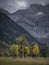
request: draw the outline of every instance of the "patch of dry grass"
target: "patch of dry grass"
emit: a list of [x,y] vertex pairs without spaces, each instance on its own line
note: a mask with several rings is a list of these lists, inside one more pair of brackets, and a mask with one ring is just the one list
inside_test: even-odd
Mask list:
[[49,65],[49,58],[48,57],[46,58],[41,57],[35,58],[27,58],[29,57],[25,58],[17,58],[13,59],[12,57],[0,57],[0,65]]

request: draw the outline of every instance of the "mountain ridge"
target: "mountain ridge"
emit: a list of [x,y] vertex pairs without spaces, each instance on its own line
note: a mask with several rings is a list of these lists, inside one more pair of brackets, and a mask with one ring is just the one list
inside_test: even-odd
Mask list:
[[[32,42],[35,41],[39,42],[37,40],[26,31],[25,30],[25,29],[20,26],[10,19],[7,15],[2,12],[0,12],[0,40],[4,41],[10,43],[8,42],[14,43],[16,37],[20,36],[20,35],[25,33],[25,35],[26,33],[28,37],[27,38],[27,39]],[[8,37],[9,35],[9,39]],[[31,41],[31,40],[32,40],[33,41]]]
[[[49,30],[48,29],[49,29],[49,4],[43,6],[43,5],[40,5],[40,4],[32,4],[29,8],[25,10],[20,10],[12,14],[13,18],[11,17],[11,19],[13,19],[18,24],[24,28],[25,28],[25,30],[27,30],[31,35],[34,36],[37,40],[40,40],[40,43],[42,41],[42,43],[45,43],[46,42],[46,44],[49,44],[49,41],[46,39],[47,37],[49,38],[49,37],[48,37],[49,35],[48,33],[49,33]],[[48,36],[47,35],[48,34]],[[46,42],[47,41],[47,42]]]
[[[25,9],[25,10],[20,10],[8,16],[14,21],[15,21],[15,23],[16,23],[25,29],[26,31],[28,31],[32,36],[35,37],[37,40],[40,40],[40,42],[43,41],[42,43],[45,43],[46,41],[48,41],[48,43],[47,44],[49,43],[49,41],[46,38],[49,38],[49,34],[48,33],[49,33],[49,4],[45,5],[44,6],[40,4],[33,4],[28,9]],[[42,39],[44,39],[42,40]],[[48,34],[48,35],[47,35]],[[45,39],[46,39],[46,40]]]

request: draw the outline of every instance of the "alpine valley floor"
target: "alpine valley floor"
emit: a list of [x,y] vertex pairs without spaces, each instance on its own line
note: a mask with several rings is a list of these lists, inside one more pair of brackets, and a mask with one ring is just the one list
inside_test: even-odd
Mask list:
[[15,59],[12,57],[0,57],[0,65],[49,65],[49,57],[44,58],[42,57],[38,57],[36,58],[37,57],[33,58],[28,58],[30,57],[22,58],[15,58]]

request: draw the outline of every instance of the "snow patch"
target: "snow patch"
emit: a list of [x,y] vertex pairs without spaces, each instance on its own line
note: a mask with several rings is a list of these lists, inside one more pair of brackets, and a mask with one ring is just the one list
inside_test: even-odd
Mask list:
[[44,13],[43,12],[39,12],[35,15],[44,15]]

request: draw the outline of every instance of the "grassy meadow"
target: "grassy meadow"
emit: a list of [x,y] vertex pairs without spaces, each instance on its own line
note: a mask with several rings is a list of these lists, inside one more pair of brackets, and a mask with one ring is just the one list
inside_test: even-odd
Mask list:
[[46,58],[40,57],[42,58],[38,57],[40,58],[27,58],[29,57],[25,58],[18,58],[6,57],[0,57],[0,65],[49,65],[49,58],[48,57]]

